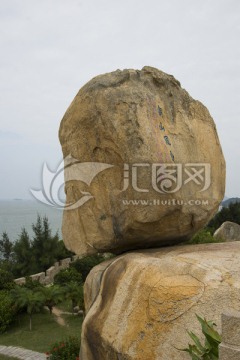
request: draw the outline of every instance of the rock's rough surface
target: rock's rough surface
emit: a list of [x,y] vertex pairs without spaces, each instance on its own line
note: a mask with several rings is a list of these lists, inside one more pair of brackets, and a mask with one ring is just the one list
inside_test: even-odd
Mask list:
[[240,225],[229,221],[227,221],[223,223],[220,228],[215,231],[214,236],[216,238],[222,239],[223,240],[227,242],[230,241],[240,241]]
[[240,311],[240,242],[180,246],[151,250],[135,251],[118,257],[94,268],[87,278],[85,285],[85,297],[87,314],[82,327],[81,359],[90,360],[189,360],[189,355],[179,351],[175,348],[185,348],[191,340],[185,330],[191,330],[201,337],[200,326],[196,318],[196,313],[216,322],[221,333],[221,314],[229,309]]
[[62,232],[66,246],[78,254],[110,251],[117,253],[131,249],[153,247],[177,243],[189,237],[206,224],[217,210],[224,193],[225,183],[225,163],[214,123],[206,107],[189,96],[174,77],[151,67],[144,67],[141,71],[135,70],[117,71],[94,78],[81,89],[68,109],[61,123],[59,135],[64,157],[70,156],[80,163],[65,169],[65,186],[67,203],[72,204],[77,203],[76,209],[64,211]]
[[219,359],[222,360],[236,360],[240,359],[240,313],[238,312],[229,311],[228,313],[222,315],[222,341],[219,347]]

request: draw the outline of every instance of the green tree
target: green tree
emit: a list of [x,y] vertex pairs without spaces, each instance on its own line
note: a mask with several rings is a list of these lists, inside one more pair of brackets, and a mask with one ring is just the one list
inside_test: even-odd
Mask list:
[[75,254],[74,253],[70,251],[66,248],[64,243],[63,240],[59,240],[58,242],[56,254],[57,254],[56,257],[57,255],[57,260],[61,260],[66,258],[71,257]]
[[64,296],[63,289],[58,286],[54,285],[47,287],[43,287],[39,288],[38,292],[42,297],[44,306],[48,307],[50,314],[52,314],[52,311],[53,307],[63,300]]
[[68,268],[66,269],[61,269],[59,273],[55,275],[54,279],[54,283],[59,285],[63,286],[71,282],[75,282],[79,284],[80,285],[82,285],[82,275],[74,268]]
[[2,233],[2,237],[0,240],[0,257],[5,260],[8,261],[10,261],[12,257],[13,249],[13,244],[10,240],[8,234],[5,232]]
[[52,236],[50,227],[49,222],[47,217],[42,218],[38,215],[36,223],[32,225],[34,233],[34,237],[32,243],[32,251],[34,256],[35,262],[35,267],[34,272],[39,272],[47,270],[57,259],[58,248],[58,244],[59,238],[57,233],[53,236]]
[[214,231],[218,229],[224,222],[229,221],[234,222],[240,225],[240,203],[230,203],[228,207],[223,207],[213,218],[213,219],[209,222],[208,227],[213,228]]
[[83,306],[84,302],[83,286],[79,285],[79,283],[75,282],[70,282],[69,284],[65,285],[65,297],[67,300],[71,300],[72,306],[72,313],[74,312],[74,308],[78,305],[84,310]]
[[23,309],[25,308],[29,316],[29,326],[30,332],[32,329],[32,315],[37,312],[38,312],[43,308],[44,300],[42,294],[33,290],[28,289],[23,287],[16,287],[15,289],[11,290],[11,294],[12,296],[13,302],[16,306],[19,309]]
[[12,289],[15,285],[13,275],[12,273],[3,269],[0,269],[0,290],[7,290]]
[[106,260],[103,255],[98,254],[96,255],[88,256],[77,260],[70,264],[70,267],[75,268],[78,272],[82,274],[82,278],[84,282],[85,281],[87,276],[93,267],[94,267],[105,260]]
[[48,268],[54,264],[54,262],[67,256],[70,256],[64,245],[62,241],[60,241],[57,233],[53,236],[52,236],[50,227],[49,222],[47,217],[43,217],[43,218],[38,215],[36,223],[32,225],[34,236],[32,240],[30,238],[25,228],[23,228],[20,235],[15,244],[13,248],[13,257],[14,261],[13,272],[16,277],[27,276],[36,273],[44,271]]
[[35,263],[32,251],[32,246],[30,238],[25,228],[23,228],[19,237],[15,243],[13,248],[14,256],[14,275],[17,277],[31,275],[34,267],[34,263]]

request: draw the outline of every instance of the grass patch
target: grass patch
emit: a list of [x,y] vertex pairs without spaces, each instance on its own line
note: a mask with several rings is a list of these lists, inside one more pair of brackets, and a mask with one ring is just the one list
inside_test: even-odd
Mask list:
[[21,314],[19,317],[19,321],[17,320],[5,333],[0,335],[0,345],[12,346],[21,347],[35,351],[41,352],[45,353],[49,348],[52,343],[63,340],[69,336],[79,336],[79,340],[80,338],[82,320],[82,316],[62,315],[66,323],[66,326],[62,326],[57,323],[55,315],[50,315],[47,311],[42,313],[34,314],[33,319],[32,325],[33,327],[31,332],[29,329],[29,317],[25,314]]
[[13,357],[9,357],[5,355],[0,354],[0,360],[20,360],[17,358]]

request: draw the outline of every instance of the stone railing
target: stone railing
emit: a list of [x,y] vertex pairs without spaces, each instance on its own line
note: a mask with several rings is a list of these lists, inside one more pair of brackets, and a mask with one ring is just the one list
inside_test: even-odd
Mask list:
[[[80,256],[76,255],[71,258],[66,258],[57,262],[52,266],[44,272],[43,272],[36,274],[30,275],[29,277],[33,280],[39,281],[41,284],[46,285],[53,283],[54,277],[60,270],[65,269],[69,267],[70,263],[78,259],[79,257]],[[14,280],[16,284],[21,285],[25,283],[27,278],[23,277]]]
[[240,358],[240,312],[232,311],[227,313],[222,314],[222,343],[220,344],[219,351],[219,360],[239,360]]

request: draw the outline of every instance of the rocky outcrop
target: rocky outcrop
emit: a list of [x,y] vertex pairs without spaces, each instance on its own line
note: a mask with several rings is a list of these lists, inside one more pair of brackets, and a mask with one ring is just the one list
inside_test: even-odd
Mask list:
[[219,347],[219,360],[236,360],[240,359],[240,312],[233,311],[229,311],[229,312],[222,315],[222,341]]
[[228,242],[229,241],[240,241],[240,225],[229,221],[227,221],[223,223],[220,228],[215,231],[214,236],[216,238],[220,240]]
[[191,97],[174,77],[151,67],[145,67],[141,70],[124,70],[98,76],[86,84],[79,92],[68,109],[61,123],[59,135],[64,157],[66,158],[65,185],[68,208],[64,211],[62,232],[64,241],[69,249],[80,255],[107,251],[118,253],[131,249],[154,247],[178,243],[190,237],[208,222],[217,210],[224,194],[225,182],[225,164],[214,122],[205,106]]
[[176,349],[183,348],[191,341],[186,331],[191,330],[201,337],[200,327],[195,315],[196,313],[210,320],[214,320],[221,332],[221,314],[229,309],[240,311],[240,261],[240,242],[180,246],[151,250],[135,251],[105,262],[94,268],[87,278],[85,285],[85,297],[87,314],[82,327],[81,359],[88,360],[180,360],[189,359],[189,355]]

